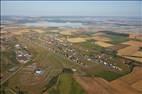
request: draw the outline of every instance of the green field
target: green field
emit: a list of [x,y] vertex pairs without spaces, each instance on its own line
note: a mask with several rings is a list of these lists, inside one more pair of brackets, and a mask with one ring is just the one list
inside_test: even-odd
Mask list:
[[[104,49],[104,48],[100,46],[96,45],[94,40],[88,40],[88,41],[76,44],[73,45],[77,48],[81,48],[80,51],[81,54],[91,55],[95,53],[100,53],[105,50]],[[86,51],[87,50],[89,51]]]
[[48,90],[49,94],[87,94],[85,92],[79,85],[72,77],[72,74],[64,73],[60,75],[58,79],[58,81],[55,87],[54,87],[50,89],[49,88],[49,92]]
[[121,76],[122,75],[115,72],[107,71],[100,71],[102,72],[97,72],[96,71],[95,76],[104,78],[105,79],[109,81],[113,80]]
[[117,35],[106,34],[105,36],[111,39],[111,42],[110,43],[114,44],[118,44],[129,40],[129,38],[125,36]]
[[18,61],[16,59],[16,55],[13,49],[9,49],[5,51],[0,51],[0,57],[1,65],[0,63],[1,69],[0,71],[4,71],[9,69],[13,67],[18,64]]

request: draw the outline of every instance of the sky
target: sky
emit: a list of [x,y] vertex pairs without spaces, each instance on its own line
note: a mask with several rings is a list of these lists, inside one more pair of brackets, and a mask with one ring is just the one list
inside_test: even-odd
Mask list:
[[142,1],[1,1],[1,14],[4,15],[8,15],[25,16],[141,16],[142,12]]

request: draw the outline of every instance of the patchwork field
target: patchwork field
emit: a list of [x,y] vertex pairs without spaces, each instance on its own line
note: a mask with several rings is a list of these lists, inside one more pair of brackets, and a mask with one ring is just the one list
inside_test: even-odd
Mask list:
[[140,51],[140,49],[142,46],[142,42],[136,41],[127,41],[129,42],[125,42],[121,44],[129,45],[128,46],[118,50],[118,55],[121,56],[125,57],[126,58],[134,60],[140,62],[142,62],[142,51]]
[[135,67],[132,73],[129,74],[125,76],[111,82],[111,86],[115,87],[118,91],[123,92],[125,94],[141,94],[142,92],[142,90],[139,88],[135,88],[134,85],[138,86],[136,87],[141,87],[141,85],[139,84],[135,84],[138,83],[140,80],[141,82],[142,76],[141,77],[142,73],[142,68],[140,67]]
[[133,72],[125,76],[110,82],[107,81],[101,78],[96,77],[92,78],[93,77],[88,77],[74,76],[74,80],[75,78],[77,82],[85,89],[88,94],[141,94],[142,92],[141,83],[140,85],[142,77],[141,74],[142,76],[142,68],[140,67],[136,67]]
[[135,46],[130,46],[123,48],[119,50],[118,51],[118,55],[123,56],[131,56],[139,50],[139,47]]
[[101,78],[96,78],[86,77],[82,77],[76,76],[74,77],[79,84],[84,88],[85,91],[86,89],[87,94],[121,94],[119,93],[108,84],[110,83]]

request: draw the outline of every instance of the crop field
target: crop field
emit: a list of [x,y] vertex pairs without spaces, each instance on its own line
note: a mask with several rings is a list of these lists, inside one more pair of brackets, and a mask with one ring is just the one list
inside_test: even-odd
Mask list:
[[132,46],[142,47],[142,42],[138,41],[129,40],[131,41],[124,42],[121,44],[126,44]]
[[60,34],[65,35],[72,35],[72,33],[68,31],[61,31],[63,32],[59,32]]
[[52,88],[48,90],[50,91],[48,91],[49,93],[50,94],[58,94],[56,93],[61,94],[86,94],[86,93],[74,79],[73,80],[72,74],[64,73],[62,73],[59,77],[57,83],[55,84],[57,85]]
[[135,46],[130,46],[123,48],[119,50],[118,51],[118,55],[127,56],[131,56],[139,50],[139,47]]
[[111,41],[111,39],[107,37],[103,36],[94,35],[96,36],[90,38],[93,39],[97,41],[100,41],[107,42]]
[[140,62],[142,62],[142,51],[140,51],[140,47],[142,47],[142,42],[136,41],[129,41],[127,42],[121,43],[129,46],[126,47],[118,50],[118,55],[120,56],[124,56],[126,58],[134,60]]
[[12,32],[12,34],[17,35],[21,35],[23,33],[30,32],[30,29],[20,29],[22,30],[18,30],[14,32]]
[[101,78],[96,77],[92,78],[94,77],[82,77],[76,76],[74,77],[78,83],[82,86],[87,93],[88,94],[120,94],[108,84],[110,83]]
[[109,47],[114,46],[112,44],[100,41],[97,41],[94,43],[102,47]]
[[72,43],[76,43],[85,42],[86,40],[86,38],[82,38],[78,37],[79,38],[68,38],[67,40]]
[[130,39],[128,37],[115,34],[107,34],[103,35],[103,36],[111,39],[110,43],[115,44],[117,44],[128,41]]
[[[142,93],[142,89],[140,87],[142,86],[139,84],[137,84],[140,80],[141,82],[142,76],[140,76],[142,73],[142,68],[140,67],[136,67],[133,71],[133,72],[125,76],[111,82],[111,86],[112,86],[117,89],[119,89],[117,90],[126,94],[141,94]],[[140,88],[135,88],[136,86]]]
[[92,78],[94,77],[86,77],[74,76],[74,77],[79,84],[85,89],[88,94],[141,94],[142,92],[141,83],[140,85],[142,77],[142,76],[137,76],[140,75],[141,75],[142,72],[141,67],[136,67],[138,68],[135,68],[133,72],[127,75],[115,80],[109,82],[101,78],[96,77]]
[[[17,41],[20,45],[25,46],[32,56],[30,61],[23,66],[21,70],[17,72],[14,76],[9,79],[7,86],[11,89],[15,91],[19,89],[26,94],[42,94],[40,93],[49,94],[87,94],[123,94],[124,92],[127,94],[127,89],[121,92],[121,91],[116,89],[117,85],[116,86],[117,81],[116,80],[129,73],[131,69],[128,65],[121,62],[125,62],[125,60],[113,54],[106,54],[105,49],[110,48],[110,49],[114,47],[115,50],[118,51],[118,55],[133,59],[133,60],[138,61],[134,58],[141,60],[141,56],[142,54],[139,48],[142,46],[138,42],[130,41],[124,42],[116,40],[114,42],[111,37],[105,36],[105,33],[91,36],[92,35],[78,35],[80,36],[72,35],[70,36],[71,32],[64,32],[52,33],[48,33],[38,30],[33,29],[34,32],[30,32],[25,34],[21,34],[16,36]],[[118,80],[119,85],[123,84],[125,89],[127,87],[133,91],[129,92],[130,93],[139,94],[139,91],[141,91],[141,88],[137,88],[140,90],[136,90],[134,89],[140,86],[141,81],[137,82],[133,84],[129,87],[124,83]],[[79,56],[81,56],[77,58],[82,60],[78,63],[66,56],[66,51],[69,56],[76,54]],[[75,74],[62,73],[64,68],[73,69],[77,70],[75,72],[71,71]],[[58,76],[56,83],[49,88],[48,87],[53,78]],[[39,75],[35,72],[37,68],[42,70],[43,74]],[[9,59],[13,58],[8,56],[8,60]],[[120,69],[114,69],[113,67],[118,68]],[[67,47],[67,49],[64,53],[64,51]],[[132,57],[128,57],[129,54]],[[58,34],[59,36],[54,37]],[[73,54],[70,52],[74,51]],[[38,32],[39,33],[35,33],[35,31]],[[64,44],[64,42],[67,43],[68,44]],[[9,53],[4,53],[7,55]],[[61,50],[61,52],[57,50]],[[35,66],[36,64],[36,68],[34,68]],[[51,44],[46,44],[49,43]]]
[[138,81],[132,85],[132,87],[142,92],[142,80]]
[[44,33],[46,31],[39,29],[33,29],[31,30],[39,33]]

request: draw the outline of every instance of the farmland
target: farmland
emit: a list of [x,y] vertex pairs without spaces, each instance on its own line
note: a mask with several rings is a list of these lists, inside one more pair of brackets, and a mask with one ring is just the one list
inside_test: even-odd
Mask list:
[[81,77],[75,76],[75,78],[80,85],[89,93],[87,94],[96,94],[94,93],[103,94],[122,94],[120,93],[124,94],[122,93],[129,94],[140,94],[142,93],[141,89],[142,90],[140,87],[141,87],[141,84],[138,84],[138,82],[141,82],[141,76],[137,76],[141,74],[141,68],[137,67],[139,68],[135,68],[133,72],[127,75],[113,81],[109,82],[97,77],[92,78],[88,77]]
[[121,44],[125,44],[129,46],[118,50],[118,55],[123,56],[126,58],[127,58],[138,61],[138,62],[142,62],[142,52],[140,50],[141,46],[142,48],[142,43],[138,41],[127,41],[129,42],[125,42]]
[[96,41],[95,43],[100,46],[105,47],[109,47],[114,45],[108,43]]
[[97,29],[93,27],[91,22],[91,26],[78,28],[64,27],[34,27],[21,25],[21,26],[6,25],[2,30],[1,45],[2,50],[0,51],[1,55],[1,81],[2,89],[1,87],[2,94],[16,93],[19,94],[124,94],[141,94],[142,91],[141,88],[142,61],[142,42],[137,39],[129,37],[129,33],[118,32],[112,31],[106,31],[101,29]]
[[58,82],[57,82],[55,87],[53,87],[50,89],[49,90],[49,94],[58,94],[56,93],[61,94],[85,94],[85,92],[79,85],[72,77],[72,74],[64,73],[60,75],[58,79]]

